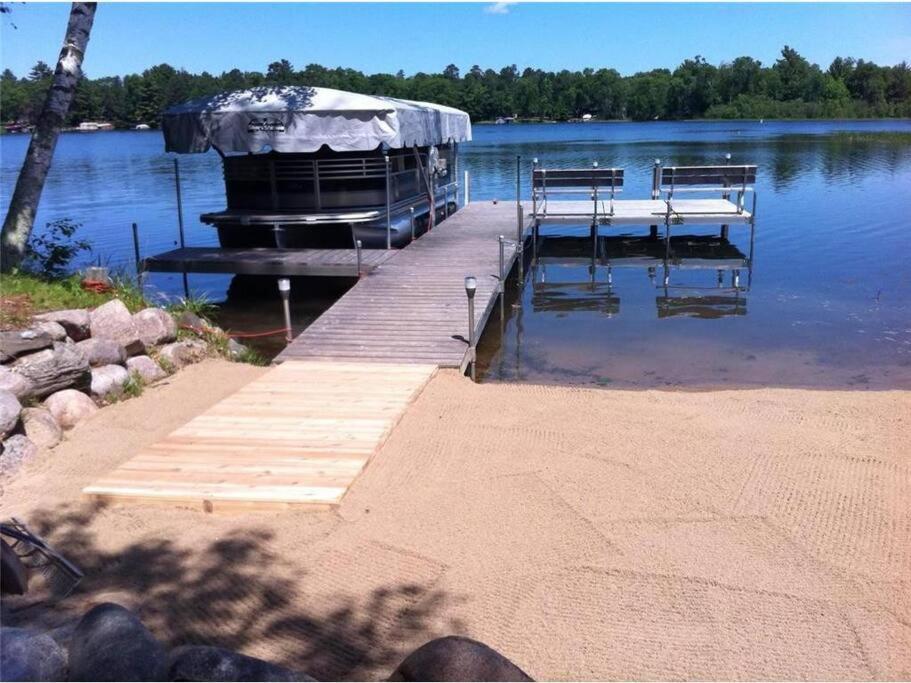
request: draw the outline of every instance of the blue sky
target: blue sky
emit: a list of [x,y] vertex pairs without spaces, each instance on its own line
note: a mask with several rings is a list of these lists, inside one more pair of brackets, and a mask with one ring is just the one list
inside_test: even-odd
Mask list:
[[[298,68],[310,63],[357,68],[367,73],[438,71],[453,62],[465,72],[473,63],[497,69],[511,63],[551,70],[612,67],[625,74],[657,67],[672,67],[699,53],[714,64],[746,54],[771,64],[784,44],[791,44],[809,59],[826,67],[835,55],[862,57],[885,65],[911,59],[911,4],[561,4],[539,3],[379,4],[190,4],[100,4],[84,67],[91,77],[130,74],[163,62],[192,71],[264,70],[269,62],[286,57]],[[10,3],[14,14],[2,16],[2,66],[21,76],[39,59],[53,64],[60,47],[69,4]]]

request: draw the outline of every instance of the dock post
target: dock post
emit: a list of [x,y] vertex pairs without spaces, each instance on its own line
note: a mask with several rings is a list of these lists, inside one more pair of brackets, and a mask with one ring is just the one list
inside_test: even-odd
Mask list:
[[137,279],[137,283],[141,290],[142,287],[142,279],[143,269],[140,254],[138,231],[138,224],[134,222],[132,225],[132,233]]
[[286,342],[290,343],[293,340],[291,328],[290,303],[290,278],[280,278],[278,281],[278,288],[283,304],[283,311],[285,324]]
[[[652,177],[652,182],[651,199],[656,200],[660,198],[660,159],[655,159],[654,161]],[[649,236],[652,239],[657,239],[658,235],[658,226],[656,224],[648,226],[650,231]]]
[[362,275],[362,240],[355,240],[356,262],[357,276],[359,279]]
[[[727,240],[729,236],[729,225],[723,224],[721,227],[721,233],[720,235],[721,239]],[[725,153],[725,165],[730,165],[731,153]],[[729,200],[730,194],[726,192],[722,194],[722,199]],[[723,187],[728,187],[730,183],[725,182]]]
[[410,209],[410,219],[411,241],[413,242],[416,238],[415,210],[413,206]]
[[464,202],[463,206],[466,207],[470,204],[470,179],[469,170],[464,171],[463,192],[464,197],[463,202]]
[[388,152],[384,152],[385,166],[386,190],[386,204],[385,208],[386,216],[386,250],[391,249],[391,161],[388,155]]
[[518,278],[520,283],[524,282],[524,210],[520,203],[517,209],[517,232],[516,249],[518,265]]
[[[174,158],[174,165],[176,193],[179,235],[179,242],[181,249],[185,248],[185,237],[183,216],[182,207],[182,196],[179,165],[179,160]],[[186,298],[189,298],[188,277],[185,271],[182,274],[183,285]]]
[[498,285],[500,304],[500,310],[501,324],[505,316],[505,283],[506,277],[505,254],[505,235],[498,235],[499,257],[499,278]]
[[653,171],[652,186],[651,198],[655,200],[660,198],[660,177],[661,159],[654,159]]
[[476,352],[474,298],[477,286],[477,279],[473,276],[466,276],[464,280],[464,284],[468,302],[469,334],[468,340],[469,346],[469,357],[471,368],[471,377],[472,381],[476,381]]
[[521,156],[517,154],[516,159],[516,201],[517,207],[521,205],[521,164],[520,166]]

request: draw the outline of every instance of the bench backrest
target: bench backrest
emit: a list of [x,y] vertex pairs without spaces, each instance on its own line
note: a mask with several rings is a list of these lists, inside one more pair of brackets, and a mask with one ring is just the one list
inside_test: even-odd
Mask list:
[[572,188],[594,190],[602,188],[614,189],[623,187],[624,177],[624,169],[592,167],[594,168],[562,169],[534,169],[532,176],[533,190],[551,190],[558,191],[562,188]]
[[735,166],[731,164],[722,166],[688,166],[666,167],[661,168],[661,185],[662,189],[684,186],[707,186],[713,189],[730,187],[736,190],[755,183],[757,166],[751,165]]

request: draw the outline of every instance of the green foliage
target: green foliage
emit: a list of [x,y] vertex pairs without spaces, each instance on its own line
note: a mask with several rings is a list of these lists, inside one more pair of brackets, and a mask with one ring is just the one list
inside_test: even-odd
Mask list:
[[90,241],[74,239],[75,233],[82,224],[65,218],[47,224],[45,230],[34,233],[29,240],[26,250],[23,268],[26,272],[49,279],[60,278],[69,272],[73,260],[81,253],[91,250]]
[[143,392],[145,383],[140,374],[136,372],[132,372],[123,386],[121,397],[124,398],[134,398],[140,396]]
[[211,301],[206,294],[191,293],[186,297],[180,297],[177,301],[170,304],[166,307],[169,312],[176,316],[184,312],[190,312],[206,320],[210,319],[217,311],[217,307]]
[[0,328],[17,328],[28,324],[32,315],[47,311],[76,308],[90,308],[98,306],[114,297],[110,294],[100,294],[82,289],[79,276],[72,276],[51,280],[25,273],[4,274],[0,283]]
[[245,346],[243,351],[235,355],[232,359],[236,362],[249,364],[257,366],[267,366],[269,363],[268,359],[255,349]]
[[[451,64],[438,74],[419,73],[406,77],[403,73],[366,75],[353,69],[324,67],[315,63],[298,70],[286,59],[269,64],[265,73],[234,69],[215,75],[209,73],[191,74],[162,63],[135,75],[81,80],[66,123],[73,126],[85,120],[105,120],[124,128],[143,123],[156,126],[164,108],[191,98],[262,85],[306,85],[437,102],[466,110],[477,122],[514,114],[525,119],[565,120],[589,113],[601,119],[671,119],[726,116],[739,118],[812,117],[874,117],[911,115],[911,69],[906,62],[889,67],[851,58],[836,58],[826,71],[808,61],[790,46],[784,46],[780,58],[770,67],[746,56],[715,66],[698,56],[684,61],[675,70],[657,69],[624,77],[610,68],[552,72],[528,68],[520,73],[514,64],[495,71],[474,65],[466,72]],[[38,63],[26,78],[17,78],[8,68],[0,76],[0,119],[34,124],[53,74],[47,65]]]

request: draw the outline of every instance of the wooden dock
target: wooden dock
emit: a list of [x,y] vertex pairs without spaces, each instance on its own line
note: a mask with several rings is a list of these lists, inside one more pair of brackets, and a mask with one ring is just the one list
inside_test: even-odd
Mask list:
[[477,277],[475,328],[479,339],[497,299],[499,279],[499,234],[511,240],[504,248],[504,263],[508,273],[516,260],[517,216],[515,203],[471,203],[406,248],[396,251],[383,264],[361,280],[303,332],[277,357],[276,362],[300,359],[357,362],[429,363],[440,367],[465,368],[470,358],[467,340],[469,336],[468,307],[464,284],[465,275]]
[[187,505],[208,511],[296,507],[320,508],[335,505],[383,442],[413,399],[435,372],[434,365],[361,363],[355,364],[295,361],[281,364],[225,399],[83,490],[84,495],[96,501],[159,503]]

